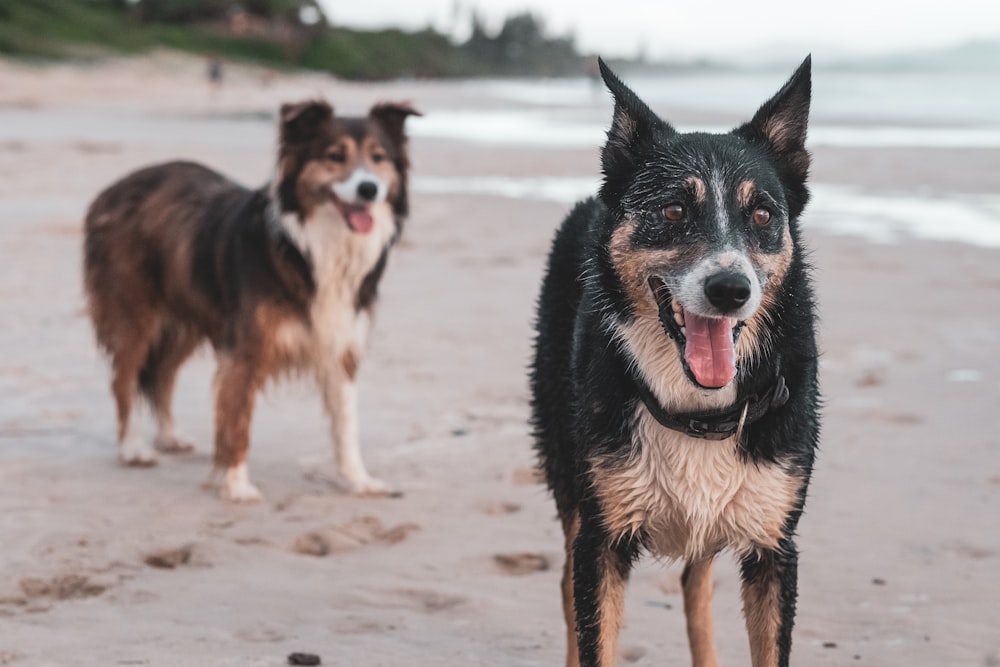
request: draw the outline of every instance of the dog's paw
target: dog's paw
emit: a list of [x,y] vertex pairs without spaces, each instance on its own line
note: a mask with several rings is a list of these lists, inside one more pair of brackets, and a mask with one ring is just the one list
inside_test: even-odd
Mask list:
[[224,500],[236,503],[258,503],[263,501],[264,497],[258,488],[248,481],[244,480],[239,482],[231,483],[225,480],[222,484],[219,491],[220,497]]
[[257,503],[264,500],[262,493],[254,484],[250,482],[245,462],[225,470],[220,481],[218,469],[214,470],[204,485],[205,490],[218,490],[220,498],[226,501],[237,503]]
[[380,479],[367,475],[355,478],[346,478],[342,483],[342,487],[345,492],[355,495],[370,497],[402,497],[402,492],[394,489],[387,483]]
[[155,466],[158,461],[156,454],[149,446],[137,440],[128,439],[120,444],[118,450],[118,458],[121,464],[130,467],[148,467]]
[[173,455],[191,453],[195,448],[192,442],[176,436],[157,436],[154,441],[154,446],[155,450],[161,453]]
[[369,497],[402,497],[402,492],[395,490],[385,482],[366,473],[349,475],[333,468],[332,463],[313,467],[305,473],[305,477],[310,481],[328,484],[345,493],[353,495]]

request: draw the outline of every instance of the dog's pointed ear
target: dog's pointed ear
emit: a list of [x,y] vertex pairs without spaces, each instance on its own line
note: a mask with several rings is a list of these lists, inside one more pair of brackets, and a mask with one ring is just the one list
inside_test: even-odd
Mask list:
[[406,141],[405,128],[405,121],[410,116],[423,116],[420,112],[413,108],[409,102],[393,103],[386,102],[374,105],[369,112],[369,117],[380,125],[386,132],[393,143],[400,147],[405,145]]
[[283,104],[280,109],[280,138],[283,145],[299,143],[311,139],[319,127],[333,118],[333,109],[330,104],[324,101],[307,101],[293,104]]
[[605,150],[609,147],[626,150],[632,148],[639,142],[652,136],[653,132],[666,132],[672,134],[675,130],[654,113],[630,88],[626,86],[602,59],[598,57],[598,64],[603,80],[614,98],[615,106],[611,127],[608,132],[608,140]]
[[613,96],[615,105],[612,121],[601,156],[605,182],[602,192],[602,198],[611,209],[616,207],[630,178],[639,162],[639,156],[643,148],[652,144],[654,137],[674,134],[675,130],[652,111],[608,66],[602,59],[598,57],[598,64],[603,80]]
[[780,166],[804,181],[809,168],[809,156],[805,147],[811,98],[811,55],[806,58],[780,90],[770,99],[761,106],[751,121],[738,128],[735,133],[752,142],[763,146],[779,160]]
[[405,132],[405,122],[408,117],[423,115],[407,102],[397,103],[390,103],[386,102],[377,104],[370,109],[369,118],[382,127],[394,147],[393,163],[398,174],[399,179],[396,195],[393,202],[393,209],[397,222],[397,226],[401,225],[403,220],[408,214],[408,170],[410,166],[407,136]]

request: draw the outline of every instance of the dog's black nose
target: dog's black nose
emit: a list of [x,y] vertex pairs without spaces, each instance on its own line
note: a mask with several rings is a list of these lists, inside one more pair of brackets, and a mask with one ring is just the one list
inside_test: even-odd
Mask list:
[[357,191],[359,197],[364,200],[369,201],[374,200],[378,192],[378,188],[377,184],[371,181],[364,181],[359,184]]
[[727,312],[737,309],[749,300],[751,292],[751,285],[749,279],[743,274],[727,272],[713,275],[706,279],[704,286],[705,293],[710,303],[721,311]]

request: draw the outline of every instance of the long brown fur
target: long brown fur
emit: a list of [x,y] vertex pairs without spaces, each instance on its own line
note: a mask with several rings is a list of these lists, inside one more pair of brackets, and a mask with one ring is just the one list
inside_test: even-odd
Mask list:
[[160,451],[184,451],[190,447],[174,434],[170,403],[177,372],[187,358],[206,340],[220,359],[216,380],[215,466],[226,473],[222,493],[233,500],[254,500],[261,497],[245,475],[255,394],[271,378],[291,372],[314,371],[330,417],[342,482],[353,492],[385,492],[385,485],[367,474],[358,451],[354,384],[388,251],[397,238],[408,210],[407,185],[409,158],[403,121],[416,112],[406,104],[377,104],[366,117],[338,118],[324,101],[282,106],[276,177],[271,184],[252,191],[201,165],[176,161],[136,171],[106,189],[92,203],[85,221],[84,283],[97,339],[112,360],[112,392],[117,403],[119,455],[127,465],[150,465],[156,461],[152,451],[132,431],[134,397],[140,395],[150,402],[159,426],[155,442]]

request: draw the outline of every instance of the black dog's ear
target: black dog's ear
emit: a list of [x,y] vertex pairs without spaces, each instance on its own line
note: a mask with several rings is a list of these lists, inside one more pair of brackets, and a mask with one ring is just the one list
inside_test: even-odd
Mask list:
[[413,108],[409,102],[393,103],[386,102],[377,104],[370,109],[369,117],[381,125],[395,145],[401,147],[405,145],[406,139],[404,127],[406,119],[410,116],[423,116],[420,112]]
[[615,106],[611,126],[607,134],[607,141],[602,151],[602,165],[605,178],[605,183],[601,193],[606,205],[614,209],[624,192],[630,177],[634,173],[642,147],[650,143],[655,135],[669,135],[675,133],[674,129],[659,117],[629,88],[624,84],[602,59],[598,57],[598,64],[603,80],[614,98]]
[[605,150],[609,148],[629,150],[645,139],[651,138],[654,132],[674,133],[673,129],[653,112],[645,103],[612,72],[603,59],[599,58],[598,63],[603,80],[615,99],[615,109],[611,127],[608,133],[608,140]]
[[808,172],[810,158],[805,146],[811,97],[811,56],[808,56],[784,85],[773,97],[762,105],[751,121],[736,129],[735,134],[763,146],[778,159],[780,168],[789,174],[804,182]]
[[294,104],[283,104],[280,109],[280,138],[282,144],[294,144],[312,139],[318,127],[327,122],[333,117],[333,109],[326,101],[308,101]]

